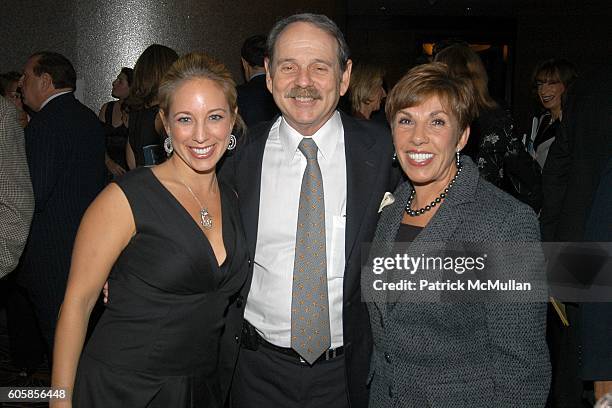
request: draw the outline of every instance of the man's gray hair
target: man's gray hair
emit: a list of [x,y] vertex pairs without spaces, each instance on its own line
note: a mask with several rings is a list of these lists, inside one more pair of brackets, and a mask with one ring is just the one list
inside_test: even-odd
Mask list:
[[345,72],[350,54],[349,49],[343,34],[336,24],[328,17],[321,14],[303,13],[293,15],[280,20],[275,24],[268,35],[267,44],[269,59],[272,64],[274,57],[274,52],[276,43],[279,37],[286,28],[291,24],[299,22],[309,23],[329,34],[336,39],[338,46],[338,60],[341,72]]

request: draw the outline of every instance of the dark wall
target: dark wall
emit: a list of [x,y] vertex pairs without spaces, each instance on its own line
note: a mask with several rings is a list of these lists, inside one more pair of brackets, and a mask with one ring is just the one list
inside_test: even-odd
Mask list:
[[514,111],[518,125],[522,132],[527,132],[530,125],[533,112],[539,107],[533,96],[529,81],[533,70],[540,60],[555,57],[563,57],[574,63],[577,67],[579,73],[587,70],[595,64],[602,64],[612,58],[612,3],[600,1],[584,1],[582,7],[578,8],[569,7],[557,10],[549,10],[544,14],[537,14],[533,13],[522,15],[518,21],[517,46],[514,88],[515,100]]
[[512,48],[508,56],[508,82],[506,90],[519,132],[526,132],[531,123],[531,117],[538,108],[537,102],[533,97],[530,79],[532,71],[540,60],[553,57],[564,57],[575,63],[580,71],[612,57],[612,3],[606,0],[442,0],[433,2],[422,0],[391,0],[374,2],[363,0],[347,0],[346,35],[355,57],[376,60],[387,67],[388,81],[392,86],[402,74],[416,63],[421,50],[416,47],[418,40],[427,37],[463,37],[467,40],[478,38],[488,38],[492,42],[507,42]]
[[240,48],[244,39],[253,34],[266,33],[278,18],[298,12],[306,11],[323,13],[333,17],[337,14],[336,2],[328,0],[234,0],[223,2],[207,0],[2,0],[3,17],[0,33],[4,46],[0,58],[0,72],[11,70],[21,70],[28,56],[37,50],[52,50],[64,54],[73,62],[78,76],[77,95],[84,103],[97,112],[102,103],[110,99],[111,83],[122,66],[132,67],[140,53],[151,43],[158,43],[170,46],[180,54],[190,51],[205,51],[217,57],[229,67],[238,83],[242,82],[240,63]]

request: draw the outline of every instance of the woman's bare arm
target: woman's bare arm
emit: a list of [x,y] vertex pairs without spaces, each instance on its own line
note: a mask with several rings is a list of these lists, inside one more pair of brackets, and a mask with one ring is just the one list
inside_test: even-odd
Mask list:
[[[79,359],[83,346],[89,318],[96,301],[114,263],[135,232],[135,225],[127,198],[116,184],[110,184],[96,199],[87,210],[83,218],[76,238],[65,296],[61,309],[55,337],[52,378],[52,386],[65,389],[71,395]],[[53,403],[51,407],[71,407],[71,401]]]

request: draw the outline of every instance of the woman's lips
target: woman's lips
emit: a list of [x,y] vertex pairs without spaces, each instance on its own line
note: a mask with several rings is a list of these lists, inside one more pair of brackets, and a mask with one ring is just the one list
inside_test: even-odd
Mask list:
[[427,152],[407,152],[406,156],[410,165],[422,167],[428,165],[433,160],[434,154]]
[[210,157],[211,157],[214,152],[215,148],[216,145],[210,145],[212,146],[200,147],[189,147],[189,150],[192,155],[193,156],[198,159],[206,159]]

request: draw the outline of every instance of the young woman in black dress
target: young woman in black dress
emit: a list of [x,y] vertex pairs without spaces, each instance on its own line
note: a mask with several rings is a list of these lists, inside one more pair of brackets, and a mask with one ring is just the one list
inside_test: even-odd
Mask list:
[[[134,170],[105,189],[86,212],[77,236],[68,285],[57,328],[52,379],[53,386],[65,388],[73,395],[71,400],[56,403],[51,406],[100,407],[223,407],[237,348],[233,327],[239,327],[242,317],[231,304],[247,278],[247,255],[239,220],[237,198],[232,189],[217,179],[215,166],[226,150],[235,144],[230,133],[237,119],[235,83],[224,66],[203,54],[192,53],[176,61],[165,76],[159,91],[160,111],[168,137],[165,143],[166,150],[172,153],[167,161],[155,167]],[[107,278],[110,295],[106,310],[87,345],[82,348],[90,312]]]
[[133,69],[126,67],[122,67],[120,72],[112,83],[112,97],[117,98],[117,101],[110,101],[103,104],[98,115],[100,121],[104,124],[106,140],[106,153],[105,162],[109,175],[109,180],[114,177],[118,177],[125,174],[127,168],[126,155],[126,146],[128,135],[127,120],[127,110],[123,103],[128,96],[133,78]]

